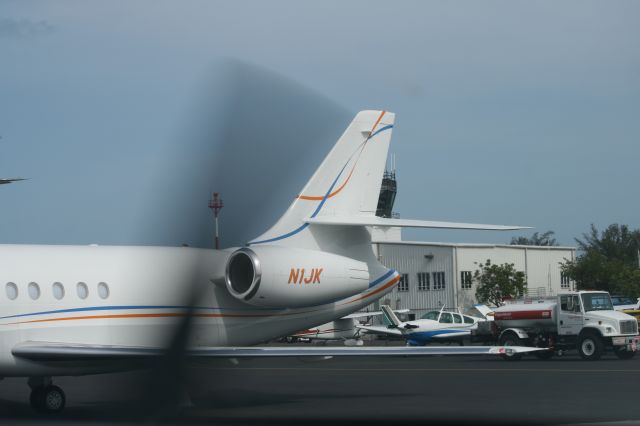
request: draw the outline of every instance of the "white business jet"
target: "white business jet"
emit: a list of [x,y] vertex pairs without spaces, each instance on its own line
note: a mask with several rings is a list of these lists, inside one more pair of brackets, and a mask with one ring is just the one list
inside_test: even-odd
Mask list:
[[384,326],[368,325],[360,325],[356,327],[370,333],[383,334],[401,337],[406,340],[407,345],[414,346],[421,346],[431,342],[461,341],[470,336],[472,330],[477,328],[477,323],[486,319],[458,313],[445,311],[444,307],[440,310],[435,310],[425,313],[420,319],[403,322],[399,320],[390,307],[382,304],[381,308],[389,325]]
[[0,245],[0,377],[27,377],[32,390],[31,403],[38,411],[60,412],[66,403],[63,391],[52,383],[52,377],[93,374],[124,370],[165,353],[169,332],[187,316],[190,320],[188,357],[229,357],[367,355],[488,354],[531,350],[527,348],[473,347],[456,348],[352,347],[247,347],[356,312],[392,290],[399,280],[398,273],[380,264],[372,251],[371,238],[366,226],[406,226],[430,228],[512,230],[520,227],[480,225],[379,218],[375,214],[387,152],[394,123],[394,114],[382,111],[362,111],[354,119],[283,216],[270,229],[241,248],[222,250],[171,247]]

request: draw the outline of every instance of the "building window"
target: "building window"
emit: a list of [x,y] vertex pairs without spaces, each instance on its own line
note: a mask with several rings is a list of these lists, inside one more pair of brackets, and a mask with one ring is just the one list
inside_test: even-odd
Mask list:
[[441,290],[445,288],[445,272],[434,272],[433,275],[433,289],[436,290]]
[[472,275],[471,271],[461,271],[461,281],[460,279],[462,289],[471,289],[472,287]]
[[420,272],[417,274],[418,278],[418,290],[421,291],[425,291],[430,290],[430,274],[427,272]]
[[563,272],[561,272],[561,288],[566,289],[568,289],[570,286],[570,278]]
[[401,274],[400,279],[398,286],[398,291],[401,292],[405,292],[409,291],[409,278],[408,274]]

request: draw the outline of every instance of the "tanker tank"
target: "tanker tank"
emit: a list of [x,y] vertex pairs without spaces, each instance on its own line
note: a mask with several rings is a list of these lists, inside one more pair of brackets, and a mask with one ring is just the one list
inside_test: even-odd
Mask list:
[[553,302],[544,302],[546,303],[516,304],[510,304],[494,309],[494,320],[499,327],[504,328],[529,328],[533,327],[543,329],[556,328],[557,307],[557,303]]

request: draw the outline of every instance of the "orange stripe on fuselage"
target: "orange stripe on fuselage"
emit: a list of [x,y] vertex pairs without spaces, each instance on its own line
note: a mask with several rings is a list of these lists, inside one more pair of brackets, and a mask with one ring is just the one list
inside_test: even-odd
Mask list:
[[385,290],[386,289],[392,286],[398,282],[399,282],[401,276],[397,276],[394,278],[389,282],[383,286],[368,294],[359,297],[351,301],[350,301],[343,303],[344,304],[342,305],[356,302],[372,296],[373,295]]
[[[354,171],[360,157],[359,155],[347,178],[339,188],[326,196],[327,199],[331,198],[341,192],[346,185],[349,181]],[[298,195],[296,198],[304,200],[320,201],[325,199],[325,195],[320,196],[316,196]],[[373,133],[380,122],[386,111],[382,111],[380,115],[372,128],[369,133],[367,140],[370,138]],[[363,150],[365,145],[363,143],[361,150]]]
[[[6,325],[15,325],[22,324],[80,320],[115,319],[146,318],[169,318],[184,317],[189,314],[183,313],[149,313],[147,314],[124,314],[102,315],[78,316],[43,319],[16,322],[3,324]],[[211,318],[232,317],[241,318],[281,316],[289,316],[315,312],[318,310],[309,310],[311,311],[291,312],[275,314],[192,314],[193,317],[206,318]],[[360,296],[350,301],[342,303],[342,305],[353,303],[370,297],[390,287],[395,284],[400,280],[400,276],[396,276],[390,281],[384,285],[370,293]]]
[[[31,323],[37,323],[61,321],[79,320],[98,319],[117,319],[140,318],[160,318],[185,317],[189,314],[183,313],[151,313],[149,314],[123,314],[103,315],[81,316],[55,318],[8,323],[8,325]],[[299,312],[295,313],[269,314],[192,314],[193,317],[209,318],[226,317],[258,317],[281,316],[294,315],[307,312]]]

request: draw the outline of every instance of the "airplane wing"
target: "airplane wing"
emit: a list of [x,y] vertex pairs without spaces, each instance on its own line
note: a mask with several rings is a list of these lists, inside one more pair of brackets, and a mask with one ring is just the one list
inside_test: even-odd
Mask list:
[[522,226],[496,225],[461,223],[404,219],[384,218],[373,216],[317,216],[312,218],[308,218],[304,221],[309,224],[320,225],[361,226],[381,226],[404,227],[429,228],[456,229],[481,230],[491,230],[502,231],[526,229],[530,229],[532,227]]
[[[384,313],[381,311],[373,311],[371,312],[358,312],[350,314],[341,318],[342,319],[356,318],[360,318],[372,316],[382,315]],[[401,309],[397,310],[394,310],[395,313],[408,313],[411,311],[408,309]]]
[[360,329],[365,330],[372,333],[399,336],[404,336],[401,330],[397,328],[389,328],[385,326],[374,326],[360,325],[356,325],[356,328]]
[[[311,357],[334,356],[413,356],[436,355],[507,355],[530,352],[545,349],[538,348],[515,346],[463,346],[457,347],[443,346],[417,347],[399,346],[393,347],[387,346],[373,347],[341,347],[199,347],[186,350],[186,355],[193,358],[245,358],[268,357]],[[137,360],[154,358],[164,354],[164,350],[160,348],[139,347],[131,346],[114,346],[41,342],[29,341],[15,346],[11,351],[14,356],[34,361],[46,362],[57,361],[92,361],[96,360],[107,361]]]

